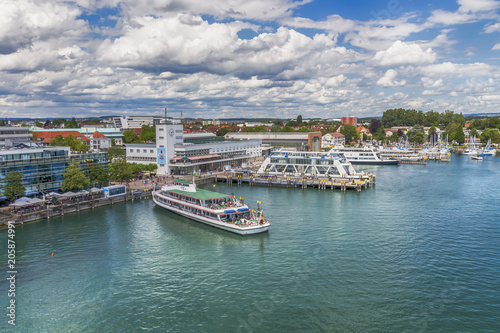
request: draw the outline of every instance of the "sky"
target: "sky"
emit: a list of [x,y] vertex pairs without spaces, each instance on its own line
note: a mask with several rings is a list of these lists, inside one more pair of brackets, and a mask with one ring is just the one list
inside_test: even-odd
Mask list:
[[467,114],[500,112],[500,1],[492,0],[352,0],[87,0],[57,1],[3,0],[0,15],[0,118],[81,117],[115,115],[162,115],[166,106],[169,116],[212,118],[246,117],[293,118],[300,114],[304,118],[339,118],[343,116],[376,117],[392,107],[442,112],[450,110]]

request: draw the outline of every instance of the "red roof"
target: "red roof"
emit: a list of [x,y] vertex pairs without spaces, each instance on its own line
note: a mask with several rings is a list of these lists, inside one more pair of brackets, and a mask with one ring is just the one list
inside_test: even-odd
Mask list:
[[97,131],[95,131],[92,135],[94,139],[103,139],[108,138],[105,135]]
[[89,141],[89,138],[77,131],[47,131],[39,132],[35,131],[32,133],[36,133],[36,137],[41,140],[45,142],[50,142],[55,139],[56,135],[60,135],[65,138],[71,135],[75,138],[79,139],[82,141]]
[[334,137],[344,137],[344,135],[338,132],[333,132],[335,133],[328,133],[330,134]]

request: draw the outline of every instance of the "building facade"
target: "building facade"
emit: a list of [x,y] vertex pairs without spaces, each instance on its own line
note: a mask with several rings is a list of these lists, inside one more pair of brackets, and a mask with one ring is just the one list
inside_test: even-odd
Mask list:
[[145,164],[156,163],[158,168],[156,173],[162,175],[167,174],[190,174],[194,172],[201,172],[218,169],[227,165],[240,165],[244,162],[262,155],[262,140],[247,140],[221,141],[211,134],[207,135],[191,134],[183,134],[183,125],[164,122],[156,126],[156,144],[126,144],[126,156],[127,162]]
[[46,193],[60,190],[63,179],[63,175],[72,159],[80,163],[80,168],[88,178],[91,167],[95,164],[100,164],[108,171],[108,158],[107,153],[77,153],[71,152],[69,147],[47,147],[43,148],[9,149],[0,150],[0,185],[5,185],[5,177],[12,171],[20,171],[23,175],[23,180],[22,182],[25,187],[27,195],[37,194],[41,192]]
[[12,147],[19,144],[24,143],[28,143],[32,138],[32,134],[29,133],[28,127],[20,127],[0,126],[0,148],[5,147]]
[[163,117],[159,116],[124,116],[118,117],[113,117],[112,120],[114,127],[123,130],[138,128],[142,128],[142,125],[146,125],[151,126],[159,124]]
[[347,117],[342,117],[342,124],[344,125],[348,124],[357,127],[357,117],[351,116],[345,116]]
[[101,150],[110,148],[112,145],[112,140],[101,133],[97,131],[96,131],[91,135],[89,136],[89,140],[90,148],[92,151],[97,152],[101,151]]

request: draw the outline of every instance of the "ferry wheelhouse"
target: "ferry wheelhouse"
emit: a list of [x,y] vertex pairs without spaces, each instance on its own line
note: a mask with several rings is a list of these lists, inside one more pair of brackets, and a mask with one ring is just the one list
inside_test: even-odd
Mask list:
[[268,231],[270,225],[269,221],[264,218],[260,201],[256,211],[252,210],[244,203],[243,198],[237,199],[234,196],[198,188],[197,189],[196,184],[183,180],[176,180],[173,185],[165,185],[161,189],[153,191],[153,200],[155,204],[170,211],[194,220],[217,228],[242,235],[256,234]]
[[358,173],[348,161],[337,153],[321,152],[284,151],[276,151],[267,157],[257,172],[258,174],[277,175],[281,175],[286,174],[298,176],[311,176],[350,179],[368,179],[371,175],[364,173]]

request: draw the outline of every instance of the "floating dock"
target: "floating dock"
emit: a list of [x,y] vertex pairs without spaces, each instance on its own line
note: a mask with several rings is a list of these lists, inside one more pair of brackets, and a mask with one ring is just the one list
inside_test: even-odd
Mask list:
[[235,174],[227,174],[225,175],[219,174],[214,176],[197,178],[195,180],[198,185],[206,184],[210,183],[223,182],[229,185],[237,184],[240,185],[244,183],[248,184],[252,186],[283,187],[290,188],[317,188],[320,190],[335,189],[343,191],[350,190],[355,190],[359,192],[375,184],[375,175],[371,175],[362,180],[356,179],[338,178],[324,179],[326,178],[311,179],[303,177],[287,176],[270,176],[266,177],[252,176],[246,176]]

